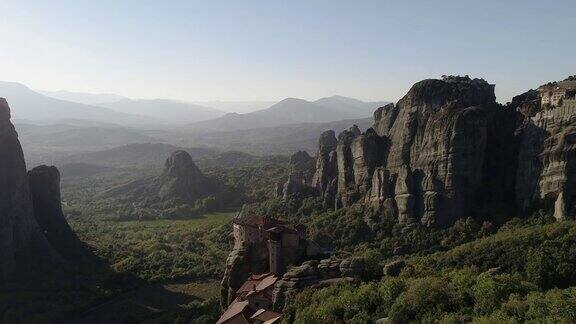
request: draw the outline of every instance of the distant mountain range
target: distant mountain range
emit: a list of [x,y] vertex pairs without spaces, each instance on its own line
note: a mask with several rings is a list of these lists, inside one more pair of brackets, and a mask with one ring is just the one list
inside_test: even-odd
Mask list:
[[[312,101],[295,98],[287,98],[277,103],[261,101],[232,102],[218,101],[189,103],[166,99],[131,99],[113,94],[97,94],[63,91],[34,91],[22,84],[10,82],[0,82],[0,97],[6,97],[12,106],[15,121],[33,123],[57,123],[78,124],[91,122],[141,127],[152,129],[164,129],[171,125],[184,125],[180,130],[184,132],[195,131],[232,131],[271,127],[301,123],[321,123],[370,117],[375,109],[388,103],[386,102],[364,102],[356,99],[340,96],[327,97]],[[232,113],[226,113],[226,111],[237,111]]]
[[[319,133],[330,128],[338,132],[357,124],[362,130],[371,126],[373,112],[387,102],[364,102],[356,99],[339,96],[328,97],[313,101],[294,98],[288,98],[262,109],[248,113],[229,113],[206,106],[161,99],[151,100],[134,100],[111,94],[101,94],[97,95],[66,92],[38,92],[18,83],[0,82],[0,97],[7,97],[22,144],[27,151],[28,162],[32,165],[66,159],[67,156],[105,150],[124,145],[139,143],[162,143],[182,147],[211,147],[220,150],[241,151],[254,154],[289,154],[298,150],[306,150],[313,153]],[[45,94],[56,96],[63,99],[53,98]],[[118,99],[112,102],[104,101]]]
[[162,99],[154,99],[148,100],[142,99],[134,100],[126,98],[115,102],[100,103],[100,106],[112,109],[119,112],[142,115],[175,124],[183,124],[187,123],[207,120],[219,117],[225,115],[225,112],[213,108],[187,103],[172,100]]
[[36,90],[41,94],[57,99],[69,101],[91,105],[97,105],[105,103],[120,101],[127,98],[119,95],[106,93],[102,94],[89,93],[77,92],[72,92],[63,90],[55,91],[48,91]]
[[159,122],[157,120],[145,116],[122,113],[111,109],[53,98],[34,91],[23,85],[18,83],[8,82],[0,82],[0,96],[7,99],[11,108],[13,120],[26,120],[36,122],[56,122],[65,119],[75,119],[127,125],[151,125]]
[[371,117],[374,111],[379,107],[386,105],[388,102],[364,102],[356,99],[339,96],[334,96],[317,100],[313,102],[295,98],[287,98],[265,109],[245,114],[230,113],[221,117],[191,124],[186,126],[185,129],[196,131],[200,130],[221,131],[229,131],[242,130],[271,127],[301,123],[321,123],[332,122],[341,120],[356,119]]
[[267,108],[271,106],[277,102],[275,101],[195,101],[190,103],[207,107],[211,107],[228,113],[240,113],[238,114],[248,113]]

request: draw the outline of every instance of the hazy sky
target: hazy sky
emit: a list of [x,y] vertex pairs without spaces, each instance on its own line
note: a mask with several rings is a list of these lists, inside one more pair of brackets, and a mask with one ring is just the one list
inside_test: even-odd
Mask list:
[[115,93],[131,97],[149,98],[160,97],[187,100],[274,100],[290,97],[311,99],[338,94],[366,100],[398,100],[417,80],[449,74],[467,74],[494,82],[499,100],[504,101],[526,89],[576,73],[576,0],[468,1],[335,1],[211,0],[201,1],[37,0],[0,0],[0,80],[22,82],[36,89]]

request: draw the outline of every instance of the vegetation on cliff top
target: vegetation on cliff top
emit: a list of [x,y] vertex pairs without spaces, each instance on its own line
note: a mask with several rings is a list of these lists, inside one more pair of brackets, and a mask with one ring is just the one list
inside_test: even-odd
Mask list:
[[445,251],[422,256],[405,257],[407,264],[398,277],[388,277],[355,285],[344,285],[315,290],[304,290],[289,307],[285,314],[284,322],[307,323],[313,322],[354,323],[369,323],[379,318],[388,317],[392,323],[425,322],[459,323],[464,322],[487,323],[546,322],[567,323],[576,322],[576,221],[541,225],[515,219],[506,224],[495,234],[466,243]]

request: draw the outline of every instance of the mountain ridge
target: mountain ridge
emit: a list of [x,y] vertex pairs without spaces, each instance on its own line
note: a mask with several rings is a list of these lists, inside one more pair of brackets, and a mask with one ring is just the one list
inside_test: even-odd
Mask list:
[[301,123],[322,123],[333,122],[341,120],[367,118],[372,116],[373,112],[378,108],[388,103],[386,102],[364,102],[357,99],[340,96],[333,96],[319,99],[315,101],[309,101],[298,98],[286,98],[279,102],[265,109],[260,110],[245,114],[230,113],[218,118],[196,123],[189,124],[181,129],[186,130],[221,130],[225,131],[244,130],[255,128],[273,127]]
[[155,124],[159,122],[158,120],[144,116],[134,115],[117,112],[108,108],[84,104],[52,98],[37,92],[20,83],[12,82],[0,81],[0,96],[6,97],[15,112],[12,118],[43,122],[50,121],[54,122],[63,119],[81,119],[102,122],[112,122],[125,125],[146,125]]
[[101,103],[100,106],[124,113],[143,115],[174,124],[184,124],[192,122],[202,121],[220,117],[226,113],[217,109],[189,103],[170,99],[131,99],[125,98],[118,101]]

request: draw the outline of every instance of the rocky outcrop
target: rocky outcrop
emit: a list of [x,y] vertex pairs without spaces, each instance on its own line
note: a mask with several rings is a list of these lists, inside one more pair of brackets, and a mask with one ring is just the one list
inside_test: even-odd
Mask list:
[[[510,112],[496,103],[493,86],[483,80],[464,77],[447,77],[441,80],[426,80],[416,83],[396,105],[390,104],[377,110],[374,115],[375,122],[372,128],[361,134],[355,127],[340,134],[335,147],[320,144],[317,156],[316,185],[328,206],[345,207],[362,200],[387,217],[393,217],[401,223],[421,222],[428,226],[446,227],[460,217],[472,215],[479,209],[484,210],[486,198],[498,196],[484,188],[484,184],[508,181],[500,187],[512,192],[514,177],[505,179],[490,175],[488,167],[509,169],[503,164],[510,163],[515,174],[515,164],[506,153],[501,158],[499,149],[513,139],[518,117],[514,111]],[[330,169],[330,158],[333,154],[337,157],[336,170]],[[328,189],[333,182],[336,186],[336,195],[331,195]],[[505,120],[497,127],[493,127],[499,120]]]
[[312,180],[312,187],[316,189],[323,197],[325,207],[333,208],[337,185],[336,180],[337,182],[337,157],[336,152],[337,140],[333,130],[324,131],[320,136],[316,156],[316,170]]
[[182,150],[173,152],[166,161],[162,173],[158,176],[138,179],[108,190],[101,194],[101,198],[108,198],[127,203],[136,209],[136,213],[142,212],[144,216],[152,210],[156,210],[155,214],[164,217],[189,217],[206,211],[211,206],[196,206],[199,200],[210,196],[214,198],[215,205],[221,203],[220,198],[224,189],[220,183],[205,176],[195,164],[188,152]]
[[285,306],[289,303],[296,293],[305,288],[321,288],[344,282],[357,282],[362,279],[365,271],[364,263],[361,259],[355,258],[342,260],[333,258],[331,259],[315,260],[307,261],[298,266],[293,267],[283,275],[281,280],[276,283],[273,293],[273,308],[277,311],[282,311]]
[[[554,217],[560,220],[569,217],[573,217],[576,212],[574,205],[576,201],[576,132],[576,111],[559,105],[555,106],[547,105],[541,106],[539,100],[524,100],[519,106],[518,110],[529,112],[519,130],[520,144],[517,175],[516,192],[517,203],[521,212],[528,212],[532,209],[542,208],[553,211]],[[534,90],[523,95],[523,98],[534,97]]]
[[195,164],[188,152],[180,150],[172,153],[170,157],[166,160],[164,171],[156,181],[159,186],[158,196],[162,200],[173,200],[181,202],[192,203],[205,194],[206,178]]
[[519,112],[525,117],[529,118],[535,116],[537,112],[541,110],[541,102],[540,97],[538,91],[534,90],[529,90],[529,91],[514,97],[510,105],[511,107]]
[[299,151],[290,156],[289,169],[289,173],[286,181],[277,183],[276,197],[279,197],[286,201],[292,197],[298,197],[307,194],[311,188],[312,175],[314,174],[314,165],[315,161],[306,151]]
[[266,272],[268,261],[268,252],[265,243],[259,244],[248,244],[240,243],[234,247],[227,258],[225,270],[221,284],[222,285],[221,296],[222,304],[229,305],[234,299],[237,291],[251,274],[257,274]]
[[290,157],[289,166],[291,172],[297,172],[302,173],[303,177],[305,178],[307,183],[310,183],[315,170],[315,159],[310,156],[306,151],[298,151]]
[[304,177],[301,172],[293,172],[288,175],[288,179],[284,183],[280,183],[279,197],[280,197],[285,201],[293,197],[298,196],[302,193],[305,192],[308,186]]
[[33,168],[28,174],[35,218],[52,247],[58,251],[61,256],[70,261],[78,261],[84,259],[94,258],[83,242],[80,241],[67,222],[65,218],[62,210],[60,188],[60,173],[56,167],[43,165],[38,167]]
[[58,262],[58,256],[44,235],[34,216],[34,207],[30,190],[23,153],[17,134],[10,120],[10,109],[5,99],[0,97],[0,228],[0,279],[9,277],[24,270],[29,270],[39,266],[47,266]]
[[280,277],[284,272],[285,267],[307,260],[324,256],[319,246],[305,237],[305,227],[300,224],[293,224],[284,220],[257,216],[243,211],[233,220],[232,235],[232,250],[228,257],[222,281],[222,291],[221,300],[223,305],[229,305],[237,296],[237,291],[251,275],[259,275],[270,273]]
[[362,134],[354,128],[341,133],[335,143],[333,133],[325,132],[320,140],[313,184],[323,198],[326,207],[341,208],[362,201],[385,217],[407,224],[418,222],[428,226],[448,227],[458,218],[468,216],[489,218],[495,215],[524,216],[533,210],[542,208],[553,212],[557,220],[576,215],[576,169],[575,165],[576,135],[576,82],[567,80],[550,84],[514,97],[511,103],[504,106],[495,103],[494,87],[483,80],[466,77],[445,77],[441,80],[426,80],[416,83],[396,105],[390,104],[376,110],[374,126]]

